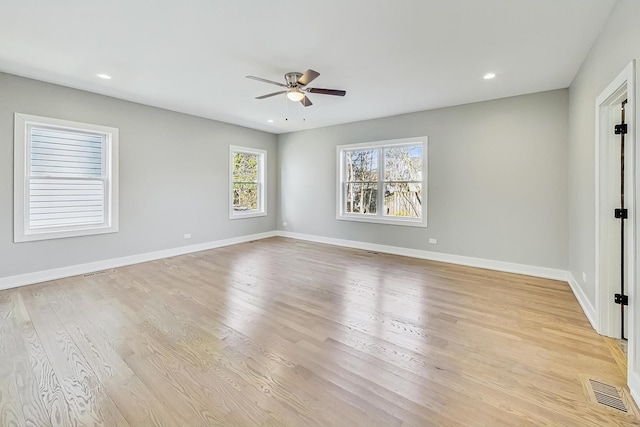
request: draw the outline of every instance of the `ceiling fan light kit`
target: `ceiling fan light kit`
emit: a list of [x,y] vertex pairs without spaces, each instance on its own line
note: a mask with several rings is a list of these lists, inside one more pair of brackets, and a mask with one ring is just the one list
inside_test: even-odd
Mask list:
[[312,103],[305,93],[312,93],[337,96],[345,96],[346,91],[333,89],[307,88],[308,84],[321,74],[309,68],[305,73],[291,72],[285,74],[285,84],[253,76],[246,76],[247,78],[282,87],[284,90],[256,97],[256,99],[263,99],[281,94],[285,94],[289,100],[296,102],[301,102],[303,106],[307,107],[312,105]]
[[297,102],[301,101],[305,96],[303,92],[302,93],[299,89],[295,89],[287,92],[287,98],[292,101]]

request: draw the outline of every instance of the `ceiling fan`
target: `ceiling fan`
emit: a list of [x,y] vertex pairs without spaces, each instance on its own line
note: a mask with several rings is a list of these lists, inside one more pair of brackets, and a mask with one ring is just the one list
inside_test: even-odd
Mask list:
[[287,89],[276,92],[256,97],[256,99],[262,99],[286,93],[288,99],[295,102],[300,101],[306,107],[313,105],[305,93],[312,93],[339,96],[344,96],[347,91],[332,89],[306,88],[308,84],[320,75],[317,71],[309,69],[303,74],[298,72],[289,72],[284,75],[286,84],[281,83],[253,76],[245,76],[247,78],[275,85],[282,87]]

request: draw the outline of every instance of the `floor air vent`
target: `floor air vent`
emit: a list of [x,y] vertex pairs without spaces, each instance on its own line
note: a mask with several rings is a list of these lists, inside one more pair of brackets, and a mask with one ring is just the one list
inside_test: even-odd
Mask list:
[[628,412],[622,397],[615,387],[594,380],[590,380],[591,386],[593,390],[597,403],[599,403],[624,412]]
[[103,271],[99,271],[87,273],[82,276],[84,277],[88,277],[103,274],[110,272],[112,272],[115,270],[101,270]]
[[583,378],[583,384],[586,393],[590,401],[637,417],[638,415],[637,411],[630,397],[625,389],[607,384],[604,382],[591,378]]

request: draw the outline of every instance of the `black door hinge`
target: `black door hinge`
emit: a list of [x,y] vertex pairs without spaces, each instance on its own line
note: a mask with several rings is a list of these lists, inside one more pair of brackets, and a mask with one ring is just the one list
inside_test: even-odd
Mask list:
[[621,134],[627,134],[627,124],[622,123],[624,124],[619,124],[614,126],[614,131],[616,135]]
[[614,217],[618,219],[627,219],[628,217],[628,211],[629,210],[625,209],[616,208],[614,211]]
[[617,304],[621,304],[627,306],[628,304],[628,297],[627,295],[615,294],[614,297],[614,302]]

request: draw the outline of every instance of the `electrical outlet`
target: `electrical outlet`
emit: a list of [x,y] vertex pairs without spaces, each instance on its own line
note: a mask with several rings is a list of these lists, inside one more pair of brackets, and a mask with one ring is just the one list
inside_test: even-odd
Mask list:
[[429,238],[429,243],[431,244],[435,244],[433,245],[437,244],[437,239],[433,238]]
[[585,282],[586,284],[587,278],[586,273],[584,272],[582,272],[582,276],[583,282]]
[[186,233],[185,235],[184,233],[184,239],[191,239],[192,235],[190,233]]
[[287,227],[288,223],[285,221],[283,221],[282,225],[284,226],[282,227]]

